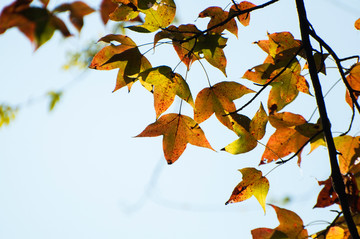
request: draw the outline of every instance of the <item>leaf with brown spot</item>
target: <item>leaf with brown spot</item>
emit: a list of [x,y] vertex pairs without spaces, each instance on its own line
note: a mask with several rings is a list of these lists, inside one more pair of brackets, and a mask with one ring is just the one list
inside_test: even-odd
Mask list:
[[[230,11],[230,16],[235,13],[239,11],[243,11],[251,8],[256,7],[256,5],[250,2],[246,1],[243,1],[238,4],[231,6]],[[249,25],[250,19],[250,12],[248,13],[240,14],[237,18],[240,22],[242,25],[247,26]]]
[[[222,8],[218,7],[208,7],[208,8],[201,12],[199,15],[200,18],[210,17],[211,19],[208,24],[207,27],[208,29],[215,26],[215,25],[219,24],[224,21],[229,17],[229,12],[223,10]],[[237,37],[238,30],[237,25],[235,19],[231,19],[230,21],[211,30],[210,32],[220,34],[225,30],[227,30],[233,34]]]
[[214,113],[220,122],[231,130],[233,130],[232,124],[229,117],[223,116],[228,113],[237,110],[233,101],[241,97],[246,94],[254,92],[246,87],[236,82],[227,82],[225,81],[208,88],[205,88],[199,92],[196,98],[195,103],[195,109],[194,118],[199,124],[206,120]]
[[266,198],[269,188],[269,182],[266,177],[262,176],[262,172],[254,168],[244,168],[239,170],[242,174],[242,181],[236,186],[231,195],[229,199],[225,204],[226,205],[230,203],[234,203],[244,201],[254,196],[258,201],[262,207],[265,213],[266,212],[265,208]]
[[253,235],[253,239],[271,239],[280,238],[303,239],[308,238],[308,233],[304,226],[301,218],[295,213],[289,210],[288,210],[272,205],[271,206],[275,209],[280,225],[274,229],[264,228],[258,228],[251,231],[252,235]]
[[171,68],[167,66],[159,66],[161,67],[151,68],[139,74],[138,78],[142,79],[141,80],[154,86],[154,104],[157,118],[169,108],[173,102],[176,95],[187,102],[193,107],[194,107],[193,99],[188,85],[181,75],[173,72]]
[[165,158],[169,165],[173,163],[181,156],[184,151],[186,147],[187,143],[189,143],[196,146],[209,148],[209,149],[213,150],[206,138],[204,133],[198,124],[194,120],[189,117],[184,115],[176,114],[172,113],[161,116],[156,122],[147,126],[143,132],[135,137],[153,137],[163,135],[163,147]]

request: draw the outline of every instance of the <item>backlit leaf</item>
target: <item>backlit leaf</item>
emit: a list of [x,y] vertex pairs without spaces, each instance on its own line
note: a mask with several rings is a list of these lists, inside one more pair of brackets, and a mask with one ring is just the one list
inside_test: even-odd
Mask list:
[[[199,16],[201,18],[210,17],[211,19],[207,26],[208,29],[215,26],[220,23],[227,19],[229,16],[229,12],[223,10],[222,8],[218,7],[209,7],[200,13]],[[238,29],[237,26],[235,19],[231,19],[230,21],[211,30],[211,32],[220,34],[225,30],[227,30],[237,36]]]
[[[360,63],[355,63],[351,68],[349,74],[346,78],[351,88],[356,91],[354,94],[356,100],[360,94]],[[350,99],[350,94],[348,90],[346,92],[346,101],[352,108],[353,104],[351,97]]]
[[238,83],[234,82],[227,82],[225,81],[208,88],[205,88],[199,92],[196,98],[195,103],[195,109],[194,118],[199,124],[206,120],[214,113],[220,122],[231,130],[233,129],[232,124],[230,121],[229,117],[223,116],[228,113],[237,110],[233,101],[241,97],[246,94],[254,92],[246,87]]
[[115,3],[111,0],[102,0],[100,7],[100,10],[101,18],[104,24],[106,24],[110,18],[109,16],[112,12],[116,11],[115,10],[118,6],[119,5]]
[[354,25],[357,30],[360,30],[360,18],[356,20]]
[[236,186],[229,199],[225,204],[240,202],[248,199],[254,196],[258,201],[262,207],[265,213],[265,208],[266,198],[269,188],[269,182],[266,177],[262,176],[262,172],[254,168],[244,168],[239,170],[242,174],[242,181]]
[[262,104],[261,103],[259,110],[258,110],[253,118],[250,123],[250,129],[249,129],[252,136],[257,140],[259,140],[263,138],[265,134],[265,131],[266,125],[268,121],[268,117],[264,109]]
[[61,95],[62,97],[62,93],[61,91],[59,92],[50,91],[48,94],[50,97],[49,111],[52,111],[56,105],[60,100]]
[[339,203],[339,200],[336,193],[333,188],[331,179],[330,176],[327,180],[323,181],[318,181],[319,186],[325,185],[324,186],[320,192],[317,199],[317,203],[315,204],[314,208],[318,207],[319,208],[323,208],[334,204],[335,203]]
[[169,164],[174,163],[181,155],[184,151],[186,147],[187,143],[198,146],[208,148],[213,150],[206,138],[203,131],[198,124],[194,120],[189,117],[184,115],[176,114],[172,113],[161,116],[156,122],[147,126],[143,132],[135,137],[153,137],[163,135],[163,147],[165,158]]
[[138,7],[137,5],[139,11],[145,14],[145,21],[142,25],[132,26],[128,28],[132,30],[139,32],[154,32],[160,28],[164,28],[170,25],[174,19],[176,11],[176,6],[173,0],[163,0],[159,1],[138,1]]
[[54,9],[54,12],[61,12],[70,11],[70,20],[75,27],[76,27],[78,31],[81,31],[84,22],[83,21],[84,16],[90,14],[95,11],[95,10],[90,7],[85,3],[81,1],[76,1],[72,3],[66,3],[62,4]]
[[4,125],[8,125],[12,121],[15,119],[15,114],[16,116],[17,109],[15,109],[8,105],[0,104],[0,128]]
[[343,135],[345,136],[339,136],[334,138],[335,148],[341,153],[338,157],[340,170],[342,174],[346,174],[357,159],[360,158],[360,136],[354,137],[347,135]]
[[[135,43],[127,36],[110,34],[100,39],[106,42],[116,41],[122,44],[120,45],[112,45],[106,46],[97,53],[94,57],[89,67],[93,69],[102,70],[109,70],[119,68],[115,89],[112,91],[115,91],[127,85],[130,91],[132,84],[138,79],[133,75],[137,75],[141,72],[152,67],[147,58],[141,54]],[[142,85],[148,90],[152,90],[152,86],[145,82],[141,81]]]
[[184,100],[194,107],[193,99],[188,85],[181,75],[173,72],[171,68],[166,66],[159,66],[161,67],[152,68],[145,71],[139,74],[139,78],[143,81],[148,83],[154,86],[154,104],[157,118],[168,109],[173,102],[176,94],[177,95]]
[[[247,1],[243,1],[236,5],[233,5],[230,9],[230,15],[231,15],[239,11],[243,11],[251,8],[256,7],[256,5],[252,3]],[[245,26],[248,26],[250,21],[250,11],[249,13],[241,14],[238,16],[237,17],[241,24]]]
[[275,209],[280,225],[274,229],[264,228],[258,228],[251,231],[252,235],[253,235],[253,239],[272,239],[279,238],[303,239],[308,238],[308,232],[304,227],[302,219],[295,213],[289,210],[288,210],[272,205],[271,206]]

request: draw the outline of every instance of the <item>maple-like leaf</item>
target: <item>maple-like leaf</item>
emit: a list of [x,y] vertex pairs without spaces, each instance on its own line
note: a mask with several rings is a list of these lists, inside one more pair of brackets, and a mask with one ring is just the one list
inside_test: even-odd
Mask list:
[[173,163],[181,156],[184,151],[186,147],[187,143],[198,146],[208,148],[214,150],[209,143],[206,138],[204,133],[198,124],[191,118],[187,116],[179,114],[172,113],[161,116],[156,122],[146,127],[145,130],[135,137],[153,137],[163,135],[163,147],[165,158],[169,165]]
[[35,49],[39,48],[43,44],[49,40],[54,34],[55,30],[59,30],[65,38],[71,35],[69,31],[64,23],[61,19],[56,16],[46,8],[46,2],[43,2],[43,7],[33,7],[29,4],[33,1],[28,0],[24,0],[22,1],[16,1],[9,5],[5,7],[2,11],[0,15],[0,34],[4,33],[8,28],[16,27],[35,45]]
[[[176,11],[176,6],[174,0],[164,0],[158,1],[153,0],[149,1],[135,1],[131,2],[127,1],[125,2],[129,2],[127,5],[123,4],[122,5],[126,6],[132,9],[133,12],[140,12],[145,14],[145,22],[141,25],[132,26],[128,27],[130,29],[134,31],[141,32],[154,32],[160,28],[164,28],[170,25],[174,19]],[[127,15],[131,14],[134,19],[135,14],[130,11]],[[127,11],[131,9],[125,10]]]
[[[251,8],[256,7],[256,5],[250,2],[246,1],[243,1],[238,4],[234,5],[230,8],[230,15],[231,15],[239,11],[243,11]],[[237,18],[240,22],[242,25],[247,26],[249,25],[250,19],[250,13],[243,13],[245,14],[240,14]]]
[[234,154],[239,154],[248,152],[255,148],[257,145],[257,140],[253,135],[250,130],[250,127],[251,121],[247,116],[236,114],[231,114],[226,116],[229,119],[232,126],[232,130],[236,133],[239,138],[226,146],[226,147],[221,150],[223,150],[229,153]]
[[342,174],[347,174],[350,168],[354,165],[355,161],[359,159],[360,157],[360,136],[354,137],[347,135],[343,135],[345,136],[339,136],[334,138],[334,140],[335,146],[338,152],[340,152],[339,156],[338,157],[339,163],[339,167]]
[[360,18],[356,20],[354,24],[354,27],[358,30],[360,30]]
[[70,20],[72,23],[77,29],[80,32],[82,28],[84,23],[83,20],[84,16],[90,14],[95,11],[95,10],[90,7],[85,3],[81,1],[76,1],[72,3],[65,3],[55,8],[53,12],[61,12],[70,11]]
[[242,174],[242,181],[236,186],[231,195],[229,199],[225,204],[240,202],[248,199],[254,196],[258,201],[262,207],[265,213],[266,212],[265,208],[266,198],[269,188],[269,182],[266,177],[262,176],[262,172],[254,168],[244,168],[239,170]]
[[[131,38],[121,35],[110,34],[100,39],[99,41],[109,42],[114,41],[121,43],[121,45],[112,45],[106,46],[97,53],[94,57],[89,67],[93,69],[102,70],[110,70],[114,69],[119,68],[115,88],[113,92],[127,85],[130,91],[132,84],[138,79],[133,75],[137,75],[141,72],[152,67],[150,63],[145,56],[141,54],[138,48]],[[147,83],[142,81],[143,86],[148,90],[152,90],[152,86]]]
[[161,67],[151,68],[139,74],[138,78],[139,78],[143,81],[148,83],[154,86],[154,104],[157,118],[168,109],[173,102],[176,94],[177,95],[184,100],[194,107],[193,99],[188,85],[181,75],[173,72],[171,68],[167,66],[159,66]]
[[[207,27],[208,29],[215,26],[220,23],[225,21],[229,16],[229,12],[223,10],[222,8],[218,7],[209,7],[200,13],[199,16],[201,18],[210,17],[211,19],[208,24]],[[220,34],[225,30],[227,30],[236,36],[237,36],[238,30],[237,25],[235,19],[231,19],[230,21],[211,30],[211,32],[215,33]]]
[[214,113],[220,122],[231,130],[233,129],[232,124],[230,121],[229,117],[223,116],[228,113],[237,110],[233,101],[241,97],[246,94],[255,92],[236,82],[231,82],[223,81],[211,87],[205,88],[199,92],[196,98],[195,103],[195,109],[194,118],[199,124],[206,120]]
[[294,56],[296,52],[298,52],[302,44],[300,40],[296,40],[290,32],[277,32],[279,33],[268,34],[269,40],[262,40],[255,42],[258,46],[268,54],[268,56],[264,62],[267,63],[278,64],[279,61],[290,60]]
[[119,5],[115,3],[111,0],[102,0],[100,7],[100,10],[101,18],[104,24],[106,24],[110,18],[109,16],[112,12],[116,11],[115,10]]
[[[282,158],[292,153],[296,153],[310,138],[303,135],[303,134],[296,130],[296,126],[302,125],[307,123],[305,119],[300,115],[295,114],[288,112],[282,113],[277,113],[269,115],[269,122],[277,129],[270,137],[268,141],[264,152],[262,156],[260,164],[268,163]],[[297,156],[298,156],[298,165],[301,161],[301,152],[299,152]]]
[[154,47],[161,39],[168,38],[172,40],[173,46],[179,57],[182,62],[190,69],[191,64],[195,61],[204,58],[212,65],[222,71],[226,76],[226,72],[225,70],[227,62],[223,49],[226,45],[227,39],[221,36],[221,34],[215,33],[201,34],[201,32],[196,26],[191,24],[181,25],[179,27],[171,26],[157,33],[154,38]]
[[[317,52],[313,55],[317,71],[323,73],[325,76],[326,74],[326,70],[325,61],[329,54],[323,54],[319,52]],[[306,63],[304,67],[304,69],[308,69],[308,63]]]
[[[346,78],[350,86],[355,92],[353,93],[356,100],[360,95],[360,63],[355,63],[351,68],[349,72],[349,74]],[[353,102],[350,96],[350,94],[348,90],[346,90],[346,102],[350,105],[351,109],[353,106]]]
[[253,239],[271,239],[280,238],[303,239],[308,238],[308,232],[304,227],[302,219],[295,213],[289,210],[284,209],[273,205],[270,205],[275,209],[280,225],[274,229],[264,228],[258,228],[251,231]]

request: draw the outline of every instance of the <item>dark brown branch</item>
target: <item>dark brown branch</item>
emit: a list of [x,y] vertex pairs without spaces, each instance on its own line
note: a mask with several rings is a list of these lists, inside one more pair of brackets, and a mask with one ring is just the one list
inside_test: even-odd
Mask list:
[[333,58],[335,61],[340,74],[343,82],[348,90],[353,103],[357,109],[357,110],[360,114],[360,106],[355,97],[353,94],[357,92],[351,87],[346,78],[345,73],[341,64],[341,61],[349,59],[350,58],[345,58],[341,60],[328,44],[321,38],[315,33],[316,32],[312,30],[308,32],[310,33],[309,34],[325,48]]
[[[331,168],[331,175],[333,187],[338,196],[341,206],[348,228],[353,239],[357,239],[360,238],[355,224],[351,214],[347,194],[346,196],[345,188],[342,177],[339,167],[337,159],[337,153],[332,135],[330,122],[328,118],[325,102],[323,97],[321,85],[319,79],[315,62],[313,55],[313,49],[311,45],[310,38],[311,31],[309,22],[308,21],[304,4],[303,0],[295,0],[296,2],[302,40],[307,58],[309,71],[314,89],[317,103],[321,120],[326,141],[328,150]],[[327,49],[327,44],[321,44]],[[314,37],[318,38],[316,34],[313,33]],[[319,37],[319,41],[323,41]]]

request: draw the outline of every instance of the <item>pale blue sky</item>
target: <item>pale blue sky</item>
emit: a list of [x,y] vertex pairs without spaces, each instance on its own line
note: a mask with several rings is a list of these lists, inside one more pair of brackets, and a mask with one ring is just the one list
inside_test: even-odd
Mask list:
[[[115,83],[116,71],[62,71],[61,66],[66,63],[65,52],[82,49],[82,44],[99,38],[110,31],[101,25],[97,13],[85,18],[85,25],[80,37],[63,40],[58,34],[35,53],[28,40],[14,28],[0,36],[0,101],[12,105],[23,104],[15,120],[10,126],[0,128],[0,239],[38,239],[157,238],[222,238],[227,237],[250,238],[250,230],[259,227],[276,227],[278,223],[273,210],[268,206],[266,216],[255,198],[238,204],[224,205],[237,183],[241,181],[241,174],[236,170],[245,167],[257,167],[264,149],[260,145],[254,152],[235,156],[219,150],[234,140],[237,136],[218,123],[214,117],[201,124],[211,144],[218,152],[188,145],[187,150],[175,164],[167,167],[162,150],[162,138],[132,138],[155,120],[152,96],[139,85],[134,86],[130,94],[124,89],[111,93]],[[307,148],[303,154],[302,169],[298,168],[295,160],[280,167],[268,175],[270,186],[268,201],[274,203],[288,195],[293,200],[285,206],[299,214],[306,224],[319,220],[331,220],[332,216],[328,209],[311,209],[320,190],[315,179],[324,180],[329,176],[326,149],[319,149],[309,156]],[[281,0],[271,7],[252,13],[250,26],[246,28],[239,25],[239,39],[228,33],[228,46],[225,50],[228,61],[228,80],[237,81],[257,90],[255,86],[240,78],[246,70],[262,62],[265,56],[261,49],[251,43],[257,40],[266,39],[266,32],[290,31],[299,39],[298,25],[293,1]],[[309,17],[318,34],[324,38],[341,57],[359,54],[360,31],[354,30],[353,23],[360,15],[359,1],[350,0],[344,5],[338,0],[306,1]],[[198,13],[208,6],[216,5],[225,7],[229,1],[197,1],[183,0],[176,1],[180,22],[206,25],[207,20],[197,18]],[[344,90],[340,83],[338,88],[329,94],[328,99],[330,118],[339,121],[334,124],[334,131],[345,131],[351,115],[348,106],[341,102],[344,98]],[[178,60],[171,46],[163,46],[154,53],[150,52],[147,56],[154,66],[166,64],[174,68]],[[300,111],[307,119],[312,113],[314,98],[300,94],[298,101],[283,109],[287,111]],[[194,97],[207,83],[199,64],[195,63],[188,77]],[[48,112],[48,100],[40,96],[51,90],[60,89],[68,85],[60,102],[52,112]],[[226,79],[223,74],[205,63],[212,84]],[[325,91],[339,78],[334,69],[328,69],[329,78],[323,80]],[[146,36],[129,33],[137,43],[152,42],[151,35]],[[244,112],[252,116],[260,104],[256,102]],[[263,173],[269,172],[275,164],[260,166]],[[180,104],[177,100],[168,112],[177,110]],[[1,0],[0,9],[13,1]],[[352,133],[360,131],[358,118]],[[244,103],[250,97],[243,97],[236,105]],[[178,72],[184,75],[185,67],[180,65]],[[36,102],[26,105],[29,99],[39,98]],[[97,7],[100,1],[91,1],[91,6]],[[312,232],[320,227],[311,226],[307,229]],[[52,6],[65,2],[52,0]],[[189,107],[183,110],[192,117]],[[252,1],[259,5],[265,1]]]

